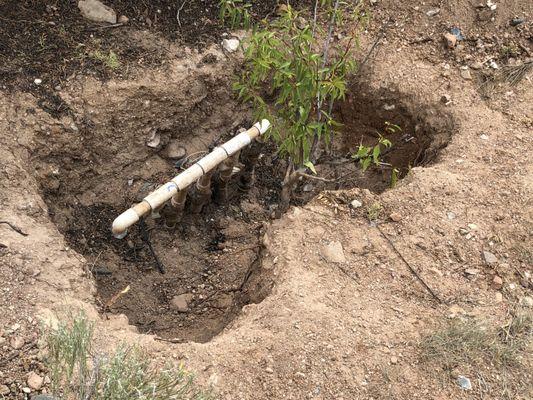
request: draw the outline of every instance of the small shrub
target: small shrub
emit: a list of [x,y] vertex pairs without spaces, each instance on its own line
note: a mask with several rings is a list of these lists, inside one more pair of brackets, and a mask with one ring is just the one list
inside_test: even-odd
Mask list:
[[78,315],[69,324],[63,323],[55,330],[50,331],[47,335],[48,353],[47,364],[51,372],[52,393],[66,400],[128,400],[132,399],[155,400],[198,400],[211,399],[210,395],[205,393],[195,385],[193,375],[184,369],[182,365],[175,367],[157,368],[152,365],[149,357],[136,347],[120,346],[114,354],[93,354],[91,346],[93,327],[84,315]]
[[[234,86],[241,100],[251,104],[256,120],[265,118],[272,122],[272,127],[265,137],[276,143],[278,154],[288,162],[277,212],[278,216],[288,208],[293,188],[307,169],[316,174],[314,164],[320,157],[321,153],[330,146],[334,132],[340,125],[332,115],[334,101],[345,99],[347,87],[347,77],[358,68],[351,53],[358,42],[357,34],[366,21],[360,9],[361,3],[349,3],[336,0],[318,0],[311,18],[287,5],[283,4],[278,7],[279,18],[272,21],[263,20],[261,25],[255,27],[245,44],[245,61],[242,75]],[[333,37],[340,25],[348,26],[348,15],[350,24],[346,40],[336,42]]]
[[367,213],[368,219],[371,221],[376,221],[380,216],[383,210],[383,206],[379,203],[375,202],[368,208]]
[[330,144],[333,128],[340,126],[331,116],[331,108],[334,101],[343,99],[346,93],[347,75],[356,70],[356,64],[350,59],[354,38],[341,45],[334,46],[331,42],[331,35],[339,19],[333,17],[332,13],[339,14],[339,8],[327,9],[326,15],[330,20],[328,32],[322,32],[314,22],[307,20],[290,6],[282,7],[280,17],[272,22],[263,22],[263,26],[254,30],[246,44],[244,72],[235,87],[241,99],[252,104],[256,119],[268,118],[272,123],[272,128],[268,135],[278,146],[281,155],[290,159],[296,167],[309,166],[313,159],[313,153],[319,141]]
[[117,54],[111,50],[106,54],[100,50],[96,50],[90,53],[90,57],[95,60],[100,62],[108,68],[114,70],[118,69],[120,67],[120,63]]

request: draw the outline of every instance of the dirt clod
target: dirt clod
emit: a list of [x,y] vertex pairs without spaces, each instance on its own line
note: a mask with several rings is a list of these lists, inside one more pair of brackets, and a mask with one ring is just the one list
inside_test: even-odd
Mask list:
[[333,241],[322,246],[322,254],[325,259],[330,262],[337,263],[343,263],[347,260],[344,254],[344,250],[342,244],[338,241]]
[[189,294],[183,294],[176,296],[173,297],[171,301],[172,306],[178,311],[181,312],[187,312],[189,309],[189,302],[194,298],[193,294],[187,293]]
[[33,390],[40,390],[44,382],[44,378],[32,371],[28,374],[27,381],[27,385]]

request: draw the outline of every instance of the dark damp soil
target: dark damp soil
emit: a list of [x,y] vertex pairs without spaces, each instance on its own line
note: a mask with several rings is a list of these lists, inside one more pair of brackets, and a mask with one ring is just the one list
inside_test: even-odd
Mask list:
[[[193,48],[201,48],[221,41],[223,33],[229,31],[219,20],[219,0],[202,1],[136,0],[108,0],[104,2],[114,9],[118,16],[124,15],[129,18],[128,25],[111,27],[89,21],[81,16],[75,0],[2,0],[0,6],[0,90],[17,90],[31,93],[37,97],[42,108],[57,118],[72,112],[58,94],[62,83],[77,75],[93,75],[101,79],[106,79],[112,76],[119,77],[127,74],[130,66],[156,66],[162,64],[167,56],[163,50],[165,43],[159,43],[158,36],[181,43]],[[253,1],[251,12],[255,19],[265,18],[275,13],[277,0]],[[133,34],[140,30],[154,33],[151,43],[135,39]],[[105,61],[105,57],[115,53],[118,66]],[[293,2],[296,7],[310,2],[301,0]],[[34,79],[39,79],[43,82],[37,85]]]
[[[337,187],[360,187],[379,193],[391,187],[392,170],[396,169],[399,179],[404,178],[411,168],[428,165],[436,161],[439,153],[449,142],[456,129],[453,118],[439,105],[420,104],[420,99],[411,98],[390,89],[371,90],[362,82],[352,84],[346,100],[336,106],[337,119],[342,123],[342,138],[339,142],[340,154],[348,158],[357,151],[360,144],[370,147],[375,146],[379,141],[380,136],[389,140],[393,145],[389,148],[382,147],[383,155],[381,160],[384,165],[372,167],[362,175],[358,173],[350,173],[350,168],[359,167],[358,162],[343,173],[349,175],[340,179]],[[336,177],[341,173],[338,169]]]
[[[97,302],[102,313],[123,313],[142,333],[152,333],[169,340],[206,342],[219,333],[237,316],[244,305],[261,301],[270,293],[273,283],[269,272],[261,268],[261,244],[263,221],[269,220],[277,200],[279,185],[270,156],[264,154],[256,169],[256,184],[248,191],[244,191],[237,185],[239,178],[235,177],[230,188],[228,202],[222,205],[213,203],[206,206],[200,214],[192,214],[189,207],[195,192],[188,198],[185,216],[174,231],[165,228],[162,219],[149,218],[143,223],[136,224],[122,241],[114,238],[110,231],[110,225],[114,218],[132,204],[128,200],[135,196],[127,193],[115,204],[96,203],[88,206],[79,203],[63,202],[54,191],[45,191],[44,196],[51,211],[51,216],[65,236],[69,245],[88,259],[87,272],[95,279],[97,286]],[[187,295],[187,307],[176,307],[172,300],[181,295]],[[113,302],[114,297],[126,288],[130,290]],[[174,173],[169,165],[168,178]]]

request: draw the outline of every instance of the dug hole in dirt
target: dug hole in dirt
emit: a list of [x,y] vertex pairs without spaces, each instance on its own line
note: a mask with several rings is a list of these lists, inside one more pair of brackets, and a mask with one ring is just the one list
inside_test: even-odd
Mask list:
[[[190,163],[227,139],[241,127],[249,127],[253,123],[246,108],[236,102],[229,86],[233,72],[226,62],[219,62],[220,54],[212,54],[207,64],[204,56],[190,62],[185,73],[183,65],[176,67],[171,75],[156,72],[142,79],[102,83],[89,79],[78,88],[62,95],[77,117],[64,117],[56,125],[42,126],[36,137],[31,159],[52,219],[71,247],[87,259],[87,273],[93,276],[97,286],[97,301],[101,313],[123,313],[140,332],[153,334],[175,342],[206,342],[218,334],[237,316],[244,305],[261,302],[269,293],[275,281],[271,271],[261,265],[263,223],[271,218],[277,205],[285,164],[268,145],[255,144],[249,151],[260,151],[253,188],[244,192],[239,186],[239,175],[233,178],[228,202],[224,204],[209,203],[199,215],[187,212],[175,230],[166,229],[160,219],[149,219],[133,228],[124,240],[112,237],[110,226],[116,216],[178,173],[184,148]],[[329,182],[301,181],[292,201],[303,205],[322,190],[360,187],[379,193],[390,187],[391,167],[373,168],[363,174],[355,162],[346,162],[360,143],[372,145],[382,132],[394,145],[383,159],[385,163],[398,169],[402,178],[413,167],[434,162],[439,152],[449,141],[453,132],[453,121],[436,106],[421,104],[390,89],[374,91],[355,82],[347,99],[335,109],[344,126],[338,144],[317,168]],[[401,126],[401,131],[386,135],[383,130],[386,121]],[[160,273],[150,245],[166,273]],[[247,159],[245,150],[240,160]]]

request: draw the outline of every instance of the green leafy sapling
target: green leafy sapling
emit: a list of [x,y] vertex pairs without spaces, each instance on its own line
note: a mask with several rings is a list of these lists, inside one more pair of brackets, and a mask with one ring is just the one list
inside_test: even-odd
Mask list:
[[[359,161],[363,171],[365,171],[372,165],[379,166],[384,165],[382,158],[385,150],[392,147],[392,142],[388,139],[378,132],[379,137],[377,145],[371,146],[366,146],[361,143],[358,148],[357,152],[352,155],[352,158]],[[385,124],[385,131],[390,134],[401,132],[401,128],[397,125],[391,123],[387,121]],[[398,170],[394,168],[392,177],[397,179]]]
[[220,10],[219,16],[221,20],[224,24],[228,23],[229,27],[232,29],[240,28],[249,29],[251,25],[251,16],[250,12],[252,5],[252,1],[242,0],[220,0],[219,4]]
[[[279,7],[279,18],[271,22],[263,21],[260,27],[255,27],[245,45],[245,62],[242,75],[234,86],[241,100],[252,104],[256,119],[267,118],[273,123],[267,138],[275,142],[280,156],[288,160],[288,164],[282,197],[281,210],[287,205],[294,185],[304,171],[308,169],[315,173],[314,164],[319,157],[318,150],[320,145],[329,146],[335,129],[341,125],[332,116],[333,102],[345,99],[348,75],[356,70],[356,63],[351,59],[353,47],[356,43],[355,34],[350,34],[346,40],[333,44],[334,31],[342,21],[346,4],[338,1],[318,0],[312,20],[305,19],[303,14],[286,5]],[[321,29],[320,19],[326,20],[326,29]]]

